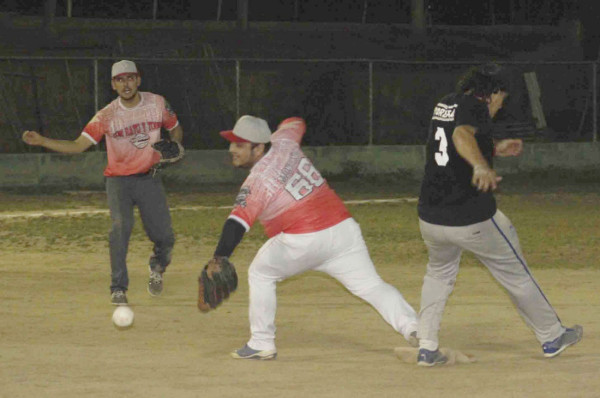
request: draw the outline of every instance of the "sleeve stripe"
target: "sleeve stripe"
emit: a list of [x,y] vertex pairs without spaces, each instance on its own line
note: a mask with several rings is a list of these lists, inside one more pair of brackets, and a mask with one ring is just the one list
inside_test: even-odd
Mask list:
[[81,135],[85,136],[87,138],[91,141],[92,141],[93,144],[97,145],[98,143],[93,137],[84,131]]
[[245,228],[245,229],[247,233],[250,229],[250,227],[246,221],[239,217],[234,215],[230,215],[228,218],[228,219],[232,219],[235,221],[239,223]]

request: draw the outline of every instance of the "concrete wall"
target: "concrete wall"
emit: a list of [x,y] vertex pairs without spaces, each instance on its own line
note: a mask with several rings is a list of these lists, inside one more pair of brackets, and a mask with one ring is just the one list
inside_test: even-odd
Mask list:
[[[0,188],[32,188],[32,187],[103,189],[104,181],[102,173],[106,163],[105,152],[88,152],[83,154],[69,155],[51,153],[37,154],[9,154],[0,156]],[[319,170],[328,178],[356,175],[365,176],[379,174],[408,174],[415,177],[421,176],[424,162],[424,146],[379,146],[363,147],[359,146],[317,147],[304,148],[305,153],[312,159]],[[527,143],[522,156],[514,158],[496,158],[495,168],[502,174],[536,171],[552,168],[564,170],[583,170],[600,169],[600,143]],[[186,156],[182,162],[163,171],[174,186],[189,187],[197,184],[218,183],[240,183],[246,175],[246,171],[233,169],[229,164],[229,158],[226,150],[206,150],[202,151],[187,151]]]

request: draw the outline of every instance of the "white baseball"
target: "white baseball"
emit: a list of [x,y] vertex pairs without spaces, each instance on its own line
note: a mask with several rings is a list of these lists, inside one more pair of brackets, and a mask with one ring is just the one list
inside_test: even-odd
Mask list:
[[131,327],[133,323],[134,319],[134,313],[130,307],[125,305],[126,306],[118,306],[113,313],[112,318],[113,323],[117,328],[121,329],[125,329]]

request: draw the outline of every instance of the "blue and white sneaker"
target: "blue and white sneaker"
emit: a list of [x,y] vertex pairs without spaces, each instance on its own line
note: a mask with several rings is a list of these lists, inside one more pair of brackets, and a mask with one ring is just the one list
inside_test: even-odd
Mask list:
[[244,347],[235,351],[231,353],[231,356],[236,359],[244,359],[267,360],[271,360],[276,359],[277,355],[276,350],[265,350],[261,351],[259,350],[255,350],[251,348],[246,344]]
[[421,348],[419,351],[417,361],[417,365],[420,366],[432,367],[432,366],[445,364],[449,359],[438,350],[432,351],[425,349]]
[[557,356],[568,347],[577,343],[582,339],[583,334],[583,330],[582,326],[578,325],[574,325],[573,328],[567,328],[563,334],[551,342],[547,342],[542,345],[544,356],[548,358],[552,358]]

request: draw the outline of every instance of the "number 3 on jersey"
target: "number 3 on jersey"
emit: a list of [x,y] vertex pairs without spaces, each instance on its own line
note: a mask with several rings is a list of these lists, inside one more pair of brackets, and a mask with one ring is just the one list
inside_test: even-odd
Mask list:
[[442,127],[437,127],[437,129],[434,137],[436,141],[440,141],[439,146],[439,150],[435,154],[435,160],[438,165],[444,167],[446,166],[449,160],[449,156],[447,150],[448,144],[446,136],[445,131]]
[[307,158],[302,158],[298,166],[296,173],[290,178],[285,187],[285,188],[296,200],[300,200],[308,195],[312,192],[314,187],[320,187],[325,181],[320,174]]

